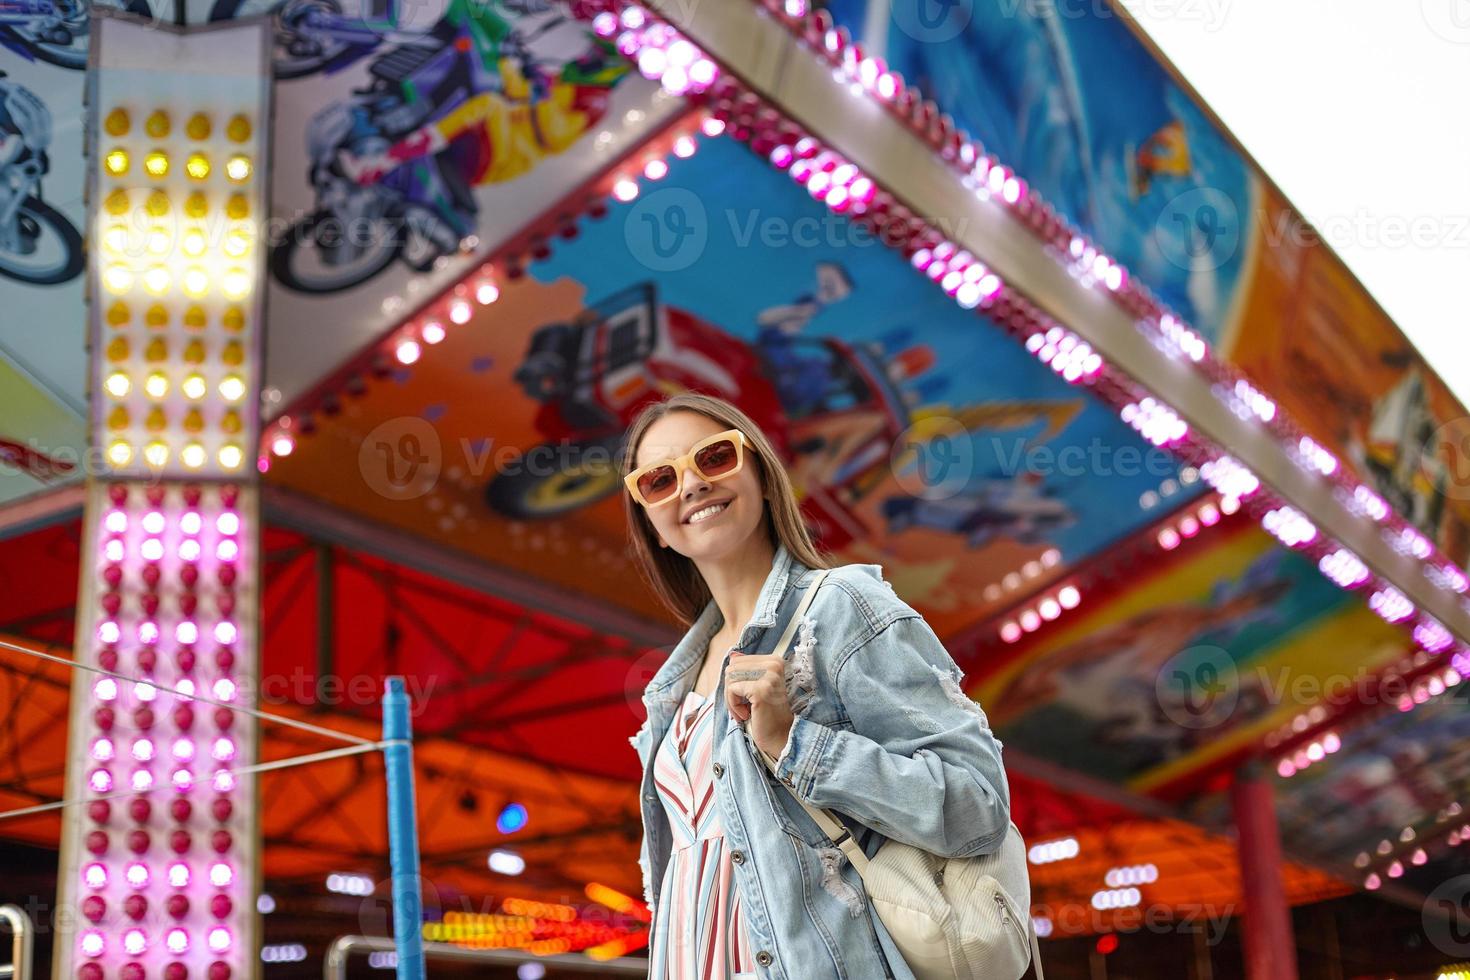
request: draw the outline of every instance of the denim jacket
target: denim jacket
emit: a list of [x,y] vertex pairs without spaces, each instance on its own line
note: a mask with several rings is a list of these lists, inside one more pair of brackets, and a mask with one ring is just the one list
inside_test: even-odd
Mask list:
[[[877,564],[850,564],[829,571],[787,652],[787,687],[796,720],[774,776],[742,725],[724,708],[723,675],[715,692],[714,768],[716,797],[760,977],[775,980],[915,980],[866,897],[861,878],[790,794],[836,813],[871,858],[889,837],[943,856],[968,856],[996,851],[1009,828],[1009,790],[997,741],[981,708],[960,689],[961,672],[922,615],[896,596]],[[646,902],[654,909],[671,851],[671,832],[652,779],[652,759],[695,678],[709,642],[724,622],[712,599],[644,690],[648,719],[630,740],[643,765],[641,864]],[[735,649],[754,654],[772,653],[781,630],[816,573],[778,544],[771,570]]]

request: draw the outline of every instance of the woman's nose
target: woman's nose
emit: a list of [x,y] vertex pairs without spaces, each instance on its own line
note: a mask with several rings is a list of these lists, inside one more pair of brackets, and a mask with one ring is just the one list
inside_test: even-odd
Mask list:
[[682,481],[681,496],[686,497],[709,486],[708,481],[705,480],[691,467],[685,469],[682,475]]

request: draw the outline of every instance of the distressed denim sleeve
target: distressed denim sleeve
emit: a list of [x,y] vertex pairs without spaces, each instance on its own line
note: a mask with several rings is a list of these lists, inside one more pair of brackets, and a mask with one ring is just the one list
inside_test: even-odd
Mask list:
[[851,731],[826,726],[797,715],[789,739],[789,751],[778,766],[777,776],[810,804],[840,811],[887,836],[943,856],[967,856],[988,853],[1000,844],[1009,826],[1009,790],[997,741],[980,707],[957,684],[958,667],[922,615],[899,617],[867,641],[837,667],[835,682],[839,698],[854,727]]

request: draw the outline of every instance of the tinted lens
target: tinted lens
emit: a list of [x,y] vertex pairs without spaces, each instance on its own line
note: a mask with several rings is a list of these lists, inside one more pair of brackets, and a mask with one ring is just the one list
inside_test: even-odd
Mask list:
[[730,439],[724,439],[699,450],[694,461],[700,472],[707,478],[715,478],[726,474],[735,468],[739,460],[737,448],[734,441]]
[[655,503],[674,494],[677,490],[676,469],[671,465],[660,465],[641,475],[636,482],[640,492],[648,503]]

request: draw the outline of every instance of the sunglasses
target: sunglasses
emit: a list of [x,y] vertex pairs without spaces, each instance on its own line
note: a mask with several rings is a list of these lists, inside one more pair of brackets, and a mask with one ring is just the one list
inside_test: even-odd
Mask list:
[[744,436],[738,429],[731,429],[705,438],[697,443],[684,455],[645,464],[624,477],[625,485],[632,497],[646,508],[662,504],[677,498],[684,470],[690,469],[707,482],[715,482],[738,473],[743,465]]

